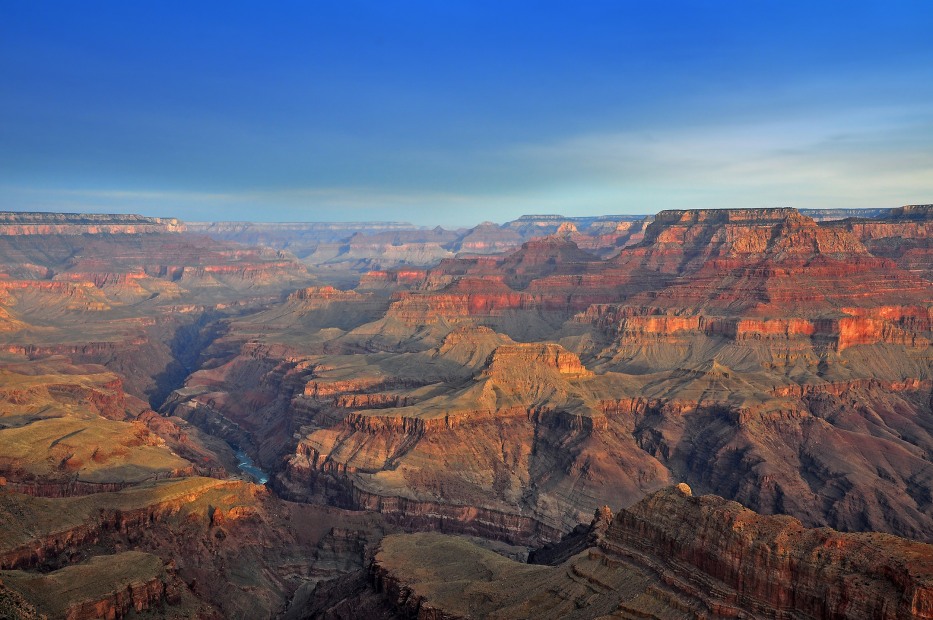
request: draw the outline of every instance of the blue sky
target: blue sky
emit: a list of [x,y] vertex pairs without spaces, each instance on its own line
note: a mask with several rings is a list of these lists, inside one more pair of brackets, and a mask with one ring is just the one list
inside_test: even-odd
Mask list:
[[472,2],[48,2],[0,0],[0,209],[133,212],[194,220],[219,219],[304,221],[399,220],[451,226],[512,219],[524,213],[600,214],[653,213],[663,208],[788,206],[803,207],[879,207],[933,201],[933,2],[832,2],[756,1]]

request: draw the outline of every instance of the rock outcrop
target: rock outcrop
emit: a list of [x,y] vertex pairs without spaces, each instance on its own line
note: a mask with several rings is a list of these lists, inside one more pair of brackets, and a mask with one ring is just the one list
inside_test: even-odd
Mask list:
[[891,210],[877,218],[867,219],[858,216],[833,223],[835,227],[849,231],[861,240],[872,254],[895,261],[901,268],[921,276],[928,280],[933,280],[933,205],[913,205]]
[[[92,218],[39,216],[0,238],[0,531],[3,565],[33,578],[131,550],[159,558],[166,615],[263,617],[299,601],[339,602],[340,584],[317,585],[352,573],[357,592],[364,557],[387,528],[475,535],[520,558],[528,546],[555,543],[534,556],[548,566],[515,567],[448,540],[446,557],[478,559],[496,578],[490,581],[465,563],[461,576],[472,612],[516,618],[549,608],[570,617],[659,615],[677,607],[682,615],[811,615],[820,596],[836,615],[873,613],[870,599],[904,616],[926,606],[883,598],[913,578],[888,560],[907,544],[874,531],[933,541],[932,398],[933,288],[929,267],[930,208],[920,205],[863,217],[782,209],[666,211],[653,218],[536,216],[455,231],[386,225],[227,225],[180,232],[175,223],[133,219]],[[461,615],[455,600],[411,587],[393,568],[380,577],[408,613]],[[753,516],[724,501],[652,493],[676,480],[738,502],[760,514]],[[659,556],[653,549],[684,533],[708,532],[697,546],[683,539]],[[135,598],[134,591],[87,613],[116,614]],[[841,562],[853,566],[866,597],[833,570]],[[523,603],[499,597],[524,591],[532,577],[546,583]],[[253,465],[268,475],[268,487],[243,482]],[[82,234],[52,234],[39,226],[81,226]],[[814,581],[813,553],[826,560],[824,580]],[[411,557],[438,558],[425,537]],[[603,506],[631,506],[648,496],[648,501],[614,517]],[[273,246],[260,248],[232,244],[235,237]],[[877,555],[882,576],[859,558]],[[807,527],[864,533],[858,538]]]
[[43,574],[32,574],[21,571],[7,571],[0,573],[7,582],[18,590],[37,607],[55,618],[65,618],[69,620],[122,619],[132,611],[139,613],[164,605],[167,599],[178,600],[177,586],[167,573],[161,559],[153,555],[140,552],[129,551],[108,556],[94,556],[87,562]]
[[[662,212],[646,229],[643,241],[624,247],[616,258],[601,260],[568,240],[583,228],[572,222],[550,222],[557,234],[527,243],[510,254],[446,259],[433,268],[383,270],[355,292],[308,288],[280,306],[235,322],[223,358],[193,377],[178,396],[241,438],[253,437],[257,457],[270,468],[284,462],[269,484],[290,498],[383,510],[399,523],[457,531],[477,531],[476,514],[529,518],[523,525],[482,530],[504,539],[530,541],[537,533],[565,533],[603,504],[628,505],[676,478],[739,501],[763,513],[790,513],[809,526],[829,525],[842,530],[880,530],[925,540],[933,538],[928,452],[933,446],[923,421],[929,412],[931,319],[929,282],[874,254],[851,231],[818,223],[792,209]],[[195,389],[200,380],[222,373],[224,378]]]
[[716,596],[711,605],[728,614],[730,608],[761,614],[797,613],[809,617],[860,618],[921,618],[933,615],[933,547],[882,534],[843,534],[826,529],[808,530],[791,517],[762,517],[738,504],[713,496],[693,497],[689,487],[682,484],[656,494],[619,513],[598,547],[607,557],[618,556],[659,571],[662,581],[675,584],[695,596],[706,589],[691,585],[706,578]]
[[373,588],[403,615],[422,618],[577,618],[612,617],[620,618],[745,617],[768,618],[919,619],[933,616],[933,547],[883,534],[843,534],[827,529],[809,530],[790,517],[764,517],[716,496],[693,497],[689,487],[683,484],[656,493],[634,506],[620,511],[601,535],[594,537],[585,549],[551,567],[529,565],[511,561],[457,539],[431,534],[390,536],[383,541],[370,569]]
[[[128,611],[165,607],[166,614],[184,617],[270,617],[282,608],[299,587],[361,569],[367,540],[376,541],[385,529],[379,517],[321,507],[283,503],[263,487],[240,481],[188,478],[137,485],[120,491],[61,499],[28,497],[5,492],[0,497],[0,580],[21,594],[41,612],[56,617],[120,617]],[[357,541],[334,559],[327,560],[336,536]],[[316,571],[314,557],[326,558]],[[84,563],[88,555],[100,556]]]
[[0,235],[72,235],[95,234],[124,234],[135,235],[140,234],[185,232],[185,224],[174,218],[156,218],[137,215],[49,213],[41,212],[0,212]]

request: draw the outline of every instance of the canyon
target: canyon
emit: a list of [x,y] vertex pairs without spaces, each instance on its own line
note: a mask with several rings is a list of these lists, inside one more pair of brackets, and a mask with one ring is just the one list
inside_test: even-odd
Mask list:
[[370,567],[371,587],[407,618],[621,618],[670,617],[841,618],[928,618],[933,611],[933,568],[927,546],[880,534],[843,534],[827,529],[807,530],[794,518],[761,516],[716,496],[693,497],[689,486],[682,484],[656,493],[612,517],[608,508],[593,519],[587,544],[567,558],[549,565],[518,563],[457,538],[434,533],[395,535],[385,537]]
[[774,209],[670,210],[652,216],[536,217],[451,231],[393,222],[349,224],[194,223],[130,215],[0,213],[0,603],[22,617],[250,617],[317,618],[618,617],[931,618],[933,608],[933,205],[859,211]]

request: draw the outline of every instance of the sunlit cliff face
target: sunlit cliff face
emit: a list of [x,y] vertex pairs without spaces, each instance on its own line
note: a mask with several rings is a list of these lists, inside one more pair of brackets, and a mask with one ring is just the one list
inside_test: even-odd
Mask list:
[[[585,618],[631,605],[631,613],[652,609],[762,610],[790,596],[801,613],[830,598],[844,615],[882,604],[896,616],[923,617],[932,518],[924,499],[930,383],[930,208],[917,205],[853,219],[821,209],[819,222],[795,209],[673,210],[639,218],[535,216],[459,230],[301,225],[197,225],[134,216],[0,215],[0,487],[0,579],[22,613],[120,615],[135,607],[194,617],[273,617],[284,608],[392,617],[415,605],[454,615],[472,598],[431,587],[452,580],[486,593],[482,609],[511,616],[520,597],[554,613],[582,592],[570,573],[616,585],[574,607]],[[778,571],[760,570],[777,562],[752,551],[762,545],[783,549]],[[842,565],[859,570],[858,592],[832,569]],[[553,558],[552,568],[515,562],[527,558]],[[672,594],[656,599],[659,572]],[[685,585],[693,579],[712,585],[700,594]],[[741,558],[727,566],[707,558]]]

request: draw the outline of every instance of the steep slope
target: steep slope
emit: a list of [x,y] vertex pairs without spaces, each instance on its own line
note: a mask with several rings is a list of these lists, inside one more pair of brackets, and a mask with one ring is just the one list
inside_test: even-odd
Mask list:
[[685,484],[658,492],[629,509],[621,510],[603,535],[597,536],[586,550],[552,567],[516,563],[455,538],[429,534],[391,536],[384,539],[371,568],[372,585],[404,616],[458,618],[735,618],[929,618],[933,612],[933,547],[881,534],[841,534],[827,529],[807,530],[791,517],[763,517],[716,496],[693,497]]
[[893,262],[873,256],[853,234],[834,226],[821,226],[791,209],[766,210],[668,211],[660,213],[648,228],[642,244],[622,252],[614,261],[620,265],[653,269],[659,272],[676,274],[680,279],[652,298],[652,304],[682,308],[700,307],[751,315],[802,313],[812,315],[851,306],[909,305],[929,301],[929,286],[912,274],[899,269]]
[[[171,421],[151,429],[147,421],[148,406],[124,392],[120,377],[98,366],[74,366],[63,358],[51,358],[40,362],[1,365],[0,373],[0,481],[4,490],[50,497],[61,497],[116,490],[147,480],[184,476],[199,472],[223,471],[221,458],[202,445],[169,439],[170,445],[157,433],[171,429]],[[174,453],[172,447],[199,459],[198,466]]]
[[846,530],[876,529],[931,540],[930,505],[923,490],[930,475],[929,444],[931,318],[933,291],[928,282],[884,259],[872,256],[857,238],[838,225],[819,226],[790,210],[723,212],[663,212],[656,217],[642,245],[621,252],[615,263],[676,273],[670,284],[659,291],[634,295],[621,304],[593,306],[574,320],[598,327],[609,342],[592,348],[595,368],[651,376],[655,400],[635,422],[640,445],[663,461],[677,476],[706,491],[737,499],[764,513],[791,513],[810,525],[827,525]]
[[[554,344],[503,344],[495,346],[473,374],[445,374],[437,363],[466,349],[476,350],[495,333],[457,331],[434,352],[422,354],[419,366],[431,364],[443,377],[421,375],[424,385],[414,389],[395,388],[394,407],[355,411],[344,404],[356,402],[341,395],[321,397],[326,370],[313,379],[314,397],[304,406],[313,416],[301,430],[302,438],[278,482],[284,492],[296,497],[316,496],[343,505],[377,509],[399,521],[415,523],[425,519],[443,528],[461,529],[525,543],[552,539],[607,497],[617,501],[633,499],[667,482],[667,471],[637,446],[625,420],[602,415],[597,409],[590,384],[596,380],[575,355]],[[386,377],[376,382],[343,382],[345,393],[367,395],[385,394]],[[387,357],[382,368],[400,378],[400,369]],[[414,354],[406,360],[414,366]]]
[[89,214],[33,212],[0,212],[0,235],[74,235],[97,234],[141,234],[182,232],[187,229],[184,224],[175,218],[158,218],[129,214]]
[[[626,505],[676,478],[742,502],[764,513],[791,513],[809,525],[828,525],[845,530],[882,530],[925,540],[933,538],[930,400],[931,287],[928,282],[871,253],[850,232],[822,227],[791,209],[661,213],[649,227],[643,243],[625,249],[612,261],[600,261],[561,238],[543,238],[509,255],[454,259],[383,282],[401,288],[383,317],[366,324],[377,288],[351,293],[309,289],[300,320],[288,318],[296,301],[236,323],[249,342],[227,341],[237,364],[254,364],[259,349],[270,370],[279,354],[294,371],[261,371],[249,389],[227,379],[217,389],[180,391],[178,403],[217,420],[228,419],[261,441],[255,454],[276,473],[273,484],[290,497],[379,510],[402,524],[478,532],[517,541],[550,540],[605,503]],[[343,324],[328,309],[339,299]]]
[[365,546],[381,537],[384,527],[378,518],[319,507],[285,504],[262,487],[241,481],[232,447],[179,418],[157,415],[147,404],[126,392],[121,376],[99,365],[73,363],[62,355],[33,360],[0,363],[0,570],[0,607],[28,617],[30,607],[55,618],[120,618],[137,611],[160,617],[271,617],[281,610],[298,590],[362,567]]
[[893,260],[902,268],[917,274],[928,280],[933,279],[933,205],[913,205],[891,210],[880,218],[866,219],[857,216],[834,223],[833,226],[849,231],[863,242],[868,250],[874,255]]
[[270,618],[280,613],[297,590],[361,568],[366,545],[382,537],[385,528],[376,516],[312,506],[284,503],[260,486],[244,482],[193,477],[140,484],[124,490],[67,498],[39,498],[7,493],[0,496],[0,579],[42,612],[58,617],[122,617],[129,609],[158,608],[168,617],[205,618]]
[[488,221],[469,229],[446,230],[440,227],[428,228],[400,222],[308,223],[195,222],[186,224],[187,231],[207,235],[214,239],[289,251],[308,265],[326,282],[343,286],[354,286],[366,272],[395,269],[428,268],[447,257],[492,254],[515,250],[528,241],[548,235],[558,235],[601,257],[606,257],[641,239],[648,220],[642,216],[567,217],[557,215],[531,215],[500,225]]
[[[885,212],[883,219],[816,222],[793,209],[661,212],[653,221],[535,216],[503,227],[487,224],[468,231],[327,228],[304,260],[326,262],[322,278],[378,266],[354,291],[322,285],[284,248],[256,249],[182,232],[180,222],[133,217],[63,216],[12,218],[0,240],[0,526],[1,579],[45,613],[121,614],[137,607],[155,615],[301,617],[301,601],[333,602],[333,614],[352,611],[339,592],[361,592],[366,551],[392,528],[466,533],[494,540],[512,556],[576,530],[575,539],[536,554],[564,567],[521,567],[458,542],[445,544],[467,568],[418,591],[453,616],[451,584],[475,580],[477,561],[511,590],[481,577],[467,599],[484,613],[649,614],[813,614],[819,596],[838,614],[874,614],[873,600],[904,616],[917,610],[886,594],[907,589],[898,553],[924,548],[881,535],[854,537],[802,528],[815,525],[933,540],[933,284],[925,270],[931,211],[923,206]],[[801,522],[754,516],[722,500],[658,494],[614,521],[611,537],[575,527],[603,505],[628,506],[678,480],[765,513],[791,514]],[[244,482],[237,466],[248,456],[271,477],[268,488]],[[433,538],[413,550],[393,539],[384,546],[434,562]],[[398,561],[384,579],[401,583],[415,566]],[[509,253],[451,256],[466,239],[477,253],[509,246]],[[822,582],[812,579],[813,553],[826,560]],[[844,564],[860,577],[836,578],[835,566]],[[673,536],[677,544],[659,557],[653,549]],[[544,579],[543,590],[524,591],[529,577]],[[877,559],[883,576],[865,566],[864,557]],[[761,547],[735,533],[740,530],[768,543]],[[756,582],[750,565],[773,577]],[[525,607],[506,597],[526,592]],[[386,612],[371,592],[372,613]],[[792,534],[801,544],[777,545]]]
[[35,214],[0,214],[0,316],[7,318],[0,330],[0,349],[23,358],[33,359],[55,354],[68,355],[78,362],[101,363],[123,375],[126,387],[134,394],[156,404],[191,371],[184,366],[196,361],[200,340],[213,338],[209,324],[223,316],[279,298],[282,293],[314,281],[295,257],[281,251],[244,247],[186,233],[181,222],[131,215]]

